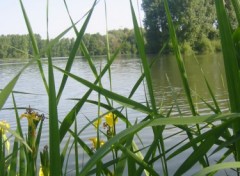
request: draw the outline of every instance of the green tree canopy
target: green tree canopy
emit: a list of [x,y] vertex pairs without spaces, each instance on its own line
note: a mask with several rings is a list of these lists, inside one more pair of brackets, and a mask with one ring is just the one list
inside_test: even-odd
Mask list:
[[[216,16],[215,8],[214,4],[214,0],[169,0],[169,6],[173,21],[175,25],[176,31],[180,44],[184,45],[187,43],[192,49],[196,51],[200,51],[203,49],[202,47],[207,45],[207,43],[218,38],[218,34]],[[163,0],[143,0],[142,7],[145,13],[144,25],[146,32],[147,48],[148,52],[153,53],[157,53],[165,43],[168,44],[167,51],[171,51],[171,43],[168,42],[169,36],[168,26],[167,22],[164,7]]]
[[[33,51],[30,39],[28,35],[0,35],[0,58],[27,58],[33,56]],[[132,29],[120,29],[118,30],[111,30],[108,32],[109,44],[109,48],[111,53],[113,53],[120,48],[120,54],[136,54],[137,50],[135,42],[134,33]],[[106,36],[98,33],[96,34],[84,34],[83,40],[88,50],[91,55],[106,55],[107,51]],[[54,45],[52,49],[52,56],[57,57],[67,57],[72,49],[74,44],[75,40],[74,38],[62,38],[59,42]],[[41,56],[42,57],[46,57],[46,51],[44,51],[46,48],[46,40],[42,39],[40,35],[36,34],[35,37]],[[81,54],[80,50],[78,50],[77,55],[80,56]]]

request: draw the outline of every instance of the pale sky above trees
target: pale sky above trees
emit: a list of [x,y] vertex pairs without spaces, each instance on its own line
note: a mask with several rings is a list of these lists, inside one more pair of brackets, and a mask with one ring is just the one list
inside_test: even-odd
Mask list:
[[[5,0],[0,2],[0,23],[1,21],[0,35],[15,34],[27,34],[27,29],[23,17],[20,6],[19,0]],[[110,30],[115,29],[132,28],[132,20],[130,10],[130,4],[129,0],[106,0],[107,8],[108,29]],[[70,26],[71,24],[69,19],[64,5],[64,1],[54,0],[49,0],[49,28],[50,38],[56,37],[60,33]],[[46,1],[42,1],[23,0],[23,2],[33,29],[33,32],[39,34],[44,38],[46,38]],[[87,29],[86,33],[98,33],[104,34],[106,30],[105,13],[104,0],[100,0],[98,4],[95,8],[94,12]],[[91,7],[94,1],[92,0],[65,0],[68,4],[69,9],[72,16],[75,21],[79,20]],[[144,15],[141,7],[142,0],[132,0],[136,12],[139,17],[138,8],[140,11],[140,18],[142,19]],[[74,32],[71,32],[66,35],[66,37],[75,37]],[[78,28],[83,24],[81,23]]]

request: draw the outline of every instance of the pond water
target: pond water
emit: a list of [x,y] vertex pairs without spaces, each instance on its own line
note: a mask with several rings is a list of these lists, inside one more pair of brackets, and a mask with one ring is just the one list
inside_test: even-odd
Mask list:
[[[199,114],[208,114],[212,112],[201,99],[202,98],[207,102],[213,104],[202,75],[201,68],[204,70],[205,75],[220,106],[222,111],[227,111],[229,107],[228,104],[228,98],[221,53],[220,54],[195,56],[196,58],[188,56],[184,58],[189,79],[189,83],[193,93],[193,99]],[[190,113],[184,93],[175,57],[171,56],[163,56],[154,63],[151,69],[154,93],[157,104],[163,114],[166,114],[171,106],[174,105],[172,115],[176,115],[180,113],[183,115],[189,115]],[[15,93],[16,102],[19,108],[19,115],[25,112],[24,108],[30,106],[37,109],[48,117],[48,101],[45,89],[43,85],[37,65],[33,64],[24,71],[14,89],[15,91],[31,93],[27,94]],[[139,58],[135,56],[120,56],[115,61],[111,67],[112,89],[115,92],[127,97],[141,74],[141,62]],[[88,88],[69,78],[58,107],[59,120],[62,120],[76,103],[72,98],[81,98],[88,89]],[[0,61],[0,88],[4,88],[7,84],[26,63],[23,61]],[[71,72],[89,81],[94,82],[94,77],[88,65],[87,61],[83,58],[77,58],[74,63]],[[86,103],[81,110],[77,117],[79,130],[83,127],[91,120],[97,117],[98,107]],[[12,129],[16,129],[16,123],[14,111],[7,109],[0,111],[0,120],[5,120],[9,122]],[[147,91],[142,83],[131,99],[140,102],[146,102]],[[91,148],[91,143],[88,139],[97,135],[94,127],[90,126],[81,133],[81,137]],[[128,110],[128,118],[133,123],[142,119],[144,115],[133,110]],[[48,121],[45,119],[41,143],[41,148],[48,143]],[[141,138],[146,144],[152,141],[152,133],[147,129],[141,133]],[[102,69],[106,63],[105,57],[94,58],[94,62],[98,70]],[[53,64],[64,69],[66,64],[66,59],[56,58]],[[62,77],[62,73],[55,71],[56,90],[58,90]],[[106,73],[102,80],[102,84],[107,90],[110,87],[108,74]],[[3,108],[11,108],[14,106],[10,97]],[[27,119],[20,120],[25,133],[27,129]],[[171,161],[169,166],[174,174],[177,157],[175,161]],[[80,150],[81,163],[87,162],[87,157]],[[88,99],[97,100],[98,94],[93,91]],[[172,146],[175,139],[174,137],[166,141],[166,145]],[[117,130],[125,129],[125,124],[120,122],[117,126]],[[74,159],[69,161],[69,168],[74,168]],[[47,74],[47,65],[44,65],[45,74]],[[149,63],[154,59],[149,56]],[[181,111],[178,111],[176,104],[178,105]],[[179,156],[181,161],[185,156]],[[107,111],[101,108],[102,113]],[[162,166],[156,166],[160,170]],[[197,65],[196,59],[200,63]],[[199,167],[197,165],[193,171]],[[69,172],[70,175],[75,173]],[[167,133],[171,133],[170,129]],[[62,142],[66,142],[67,138]]]

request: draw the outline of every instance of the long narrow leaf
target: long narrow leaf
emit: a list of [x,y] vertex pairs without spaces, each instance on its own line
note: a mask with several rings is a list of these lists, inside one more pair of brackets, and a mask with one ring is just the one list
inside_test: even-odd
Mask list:
[[5,174],[5,146],[4,148],[5,145],[3,139],[3,134],[1,129],[0,134],[0,163],[1,161],[0,170],[0,176],[4,176]]
[[143,160],[141,160],[141,159],[136,156],[138,155],[136,155],[127,148],[125,148],[125,147],[121,145],[117,145],[126,156],[127,154],[127,157],[132,159],[142,167],[149,172],[149,174],[154,176],[158,176],[159,174]]
[[204,142],[202,142],[200,146],[199,146],[197,150],[196,150],[192,153],[191,154],[183,163],[178,169],[174,175],[176,176],[181,175],[183,175],[186,171],[190,170],[192,166],[200,160],[209,150],[214,144],[215,142],[221,134],[220,132],[226,130],[224,129],[220,129],[213,135],[209,135]]
[[19,72],[5,87],[0,93],[0,110],[1,110],[5,103],[7,99],[13,90],[13,89],[17,82],[20,76],[25,69],[35,61],[33,60],[29,60],[31,61],[27,63]]
[[238,19],[238,27],[240,24],[240,4],[239,0],[231,0],[232,3],[235,10],[237,21]]
[[[225,69],[226,76],[228,89],[229,98],[230,102],[231,112],[240,112],[240,105],[239,107],[240,101],[240,81],[238,64],[236,51],[234,45],[232,37],[232,32],[229,20],[227,16],[223,1],[221,0],[215,0],[216,9],[217,13],[218,20],[220,33],[222,47],[223,57]],[[240,130],[240,120],[235,120],[237,121],[233,123],[233,133],[235,134],[239,134]],[[240,160],[240,141],[239,141],[235,143],[236,154],[236,158],[239,162]]]
[[205,168],[198,172],[199,173],[194,174],[194,176],[204,176],[208,175],[208,174],[213,172],[218,171],[225,169],[240,168],[240,162],[229,162],[225,163],[222,163],[210,166]]
[[22,0],[19,0],[20,2],[21,7],[24,18],[28,31],[32,44],[33,48],[34,56],[37,61],[40,72],[45,88],[48,94],[48,87],[46,79],[44,73],[42,65],[40,58],[40,55],[36,40],[34,34],[29,20],[25,9],[23,4]]
[[[93,11],[96,4],[97,0],[95,0],[89,13],[79,33],[78,34],[77,38],[74,44],[73,48],[70,53],[66,66],[65,71],[70,71],[75,57],[78,49],[83,37],[85,31],[87,27],[88,23],[89,22]],[[65,85],[67,81],[68,76],[64,74],[57,96],[57,102],[59,102],[61,95],[64,89]]]
[[[88,98],[91,93],[93,89],[89,89],[82,98],[71,110],[64,119],[61,125],[60,130],[60,140],[61,142],[63,138],[74,121],[75,118],[78,113]],[[100,81],[102,77],[106,72],[116,58],[116,55],[118,55],[119,51],[118,49],[114,55],[113,55],[111,59],[103,69],[94,83],[95,84],[96,84]]]
[[183,85],[187,98],[192,114],[192,115],[196,115],[197,114],[195,109],[191,94],[190,87],[188,81],[187,75],[185,67],[180,51],[178,44],[178,40],[177,39],[176,34],[172,20],[167,0],[164,0],[164,5],[167,17],[168,24],[169,28],[170,36],[172,41],[174,52],[176,56],[176,61],[177,59],[178,66],[180,73],[181,78],[183,83]]
[[53,175],[61,175],[61,168],[60,149],[60,140],[59,133],[58,120],[57,103],[55,87],[54,75],[53,71],[52,60],[49,50],[48,57],[48,68],[49,74],[48,72],[49,78],[49,136],[50,148],[49,146],[50,152],[50,174]]
[[[17,160],[19,144],[17,140],[15,138],[14,142],[13,151],[10,167],[9,175],[11,176],[15,176],[17,172]],[[23,137],[22,134],[22,129],[20,123],[20,121],[17,109],[16,104],[15,98],[13,93],[12,92],[12,96],[14,107],[15,113],[17,124],[17,132],[21,135],[19,136]]]
[[151,114],[153,113],[152,110],[141,104],[137,102],[127,98],[115,93],[97,86],[86,80],[70,73],[68,73],[65,71],[57,67],[54,67],[57,69],[65,74],[66,74],[74,79],[78,81],[84,85],[96,91],[109,98],[114,100],[123,105],[129,107],[133,109],[136,109],[144,113]]
[[148,126],[170,125],[186,125],[200,123],[204,123],[216,120],[219,120],[228,118],[232,118],[232,120],[240,116],[240,114],[228,114],[224,115],[216,115],[210,116],[212,115],[207,116],[189,117],[185,117],[180,119],[172,118],[163,118],[155,119],[148,121],[142,122],[126,129],[121,132],[117,134],[101,147],[96,152],[90,159],[84,167],[80,173],[80,176],[85,176],[95,164],[109,152],[110,152],[115,143],[117,143],[121,140],[132,134],[135,134],[140,130]]
[[143,67],[146,80],[148,88],[148,90],[152,107],[154,113],[157,114],[157,111],[156,104],[153,92],[152,82],[149,65],[147,61],[147,57],[146,56],[143,37],[140,31],[137,21],[136,17],[132,3],[132,0],[130,2],[131,7],[132,19],[134,27],[135,35],[136,40],[141,60],[142,60]]

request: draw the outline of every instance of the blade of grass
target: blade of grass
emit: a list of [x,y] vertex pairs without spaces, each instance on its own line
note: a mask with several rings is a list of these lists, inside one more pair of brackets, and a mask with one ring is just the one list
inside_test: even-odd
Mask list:
[[18,141],[16,140],[14,140],[13,150],[12,154],[10,167],[9,172],[9,174],[7,175],[12,176],[16,176],[17,174],[17,162],[18,148]]
[[238,27],[240,24],[240,4],[239,0],[231,0],[233,6],[235,11],[237,20],[238,22]]
[[[163,140],[162,137],[163,128],[161,128],[154,130],[156,131],[155,133],[159,132],[157,133],[159,134],[158,136],[156,135],[155,134],[154,139],[148,150],[145,155],[144,160],[145,162],[149,163],[149,160],[154,157],[155,157],[155,153],[156,151],[160,140]],[[165,150],[161,151],[160,152],[162,157],[159,159],[163,160],[164,158],[164,161],[161,161],[162,167],[166,167],[164,166],[164,162],[166,163],[167,161],[165,157],[166,152],[165,151]],[[139,167],[136,173],[137,176],[139,175],[140,176],[142,173],[144,169],[144,167]],[[167,171],[166,169],[168,168],[165,168],[166,171],[163,172],[165,172],[164,175],[167,175]]]
[[182,114],[180,107],[179,106],[179,104],[178,99],[175,91],[171,83],[167,74],[166,73],[166,78],[168,83],[171,90],[172,95],[175,105],[177,108],[178,113],[181,118]]
[[134,27],[136,41],[138,48],[141,60],[142,60],[143,67],[146,80],[148,88],[148,92],[149,94],[152,107],[154,113],[157,114],[157,111],[156,104],[153,92],[152,82],[149,65],[147,59],[145,51],[145,47],[143,37],[141,33],[138,25],[137,20],[132,3],[132,1],[130,1],[131,11],[132,15],[132,19]]
[[[40,123],[40,125],[38,129],[36,141],[36,146],[35,151],[36,149],[36,154],[38,154],[39,148],[41,137],[43,124],[43,120],[41,120]],[[35,156],[36,158],[37,160],[37,156]]]
[[[238,66],[237,56],[236,52],[232,38],[232,32],[229,20],[226,13],[224,6],[223,1],[215,0],[216,9],[217,13],[218,20],[220,33],[222,47],[223,57],[227,82],[229,98],[230,102],[231,112],[240,112],[240,105],[239,107],[240,101],[240,82]],[[240,120],[236,120],[236,121],[233,125],[233,133],[235,134],[239,134],[240,130]],[[238,161],[240,161],[240,141],[239,141],[235,143],[236,155],[237,162]]]
[[[97,0],[95,0],[83,25],[79,33],[73,46],[73,48],[70,53],[69,56],[65,69],[65,71],[70,71],[74,60],[78,49],[83,37],[85,31],[89,22],[93,11],[96,4]],[[67,81],[68,76],[64,74],[62,79],[61,83],[57,96],[57,102],[59,102],[61,95],[64,89],[65,85]]]
[[[84,41],[81,41],[80,45],[80,49],[84,56],[87,60],[90,67],[96,79],[98,78],[98,73],[96,68],[92,60],[92,58],[89,53],[89,52],[84,43]],[[73,25],[73,21],[72,19],[66,3],[64,0],[66,8],[70,19]],[[109,51],[108,52],[107,58],[108,64],[111,60],[110,56]],[[118,56],[115,54],[118,53],[120,50],[121,47],[122,49],[123,43],[117,50],[114,55],[116,56],[114,57]],[[99,82],[99,86],[103,87],[101,83],[101,78],[100,76]],[[111,73],[110,75],[109,73],[110,83],[110,88],[111,86]],[[77,36],[77,30],[75,26],[74,25],[74,29]],[[107,97],[105,97],[107,102],[108,102],[109,105],[110,103],[110,102]],[[111,64],[109,67],[109,71],[111,67],[110,68]],[[106,36],[108,34],[107,32]],[[97,3],[99,2],[98,0]],[[107,46],[108,47],[108,43]],[[106,49],[108,50],[108,48]],[[110,71],[108,72],[110,73]]]
[[[173,46],[174,52],[176,57],[177,63],[179,70],[185,93],[187,97],[188,102],[192,115],[195,116],[197,115],[196,109],[195,109],[191,93],[190,86],[188,80],[187,74],[182,56],[180,52],[180,51],[176,34],[170,11],[169,7],[168,2],[167,0],[164,0],[164,6],[166,13],[169,30],[170,36]],[[203,157],[200,161],[200,162],[203,166],[207,166],[207,159],[205,160]],[[187,133],[189,140],[192,140],[193,136],[189,133]],[[196,125],[197,127],[198,132],[200,135],[200,129],[198,125]],[[192,146],[194,150],[197,148],[197,143],[196,145]],[[206,156],[204,157],[207,158]]]
[[54,67],[58,70],[69,76],[77,81],[90,88],[97,92],[98,92],[107,97],[114,100],[119,103],[125,106],[129,107],[133,109],[136,109],[144,113],[151,114],[153,113],[152,110],[141,104],[137,102],[127,98],[115,93],[100,87],[88,81],[73,74],[67,72],[61,69],[62,68]]
[[44,73],[42,66],[41,59],[40,60],[40,55],[36,40],[34,34],[29,20],[27,15],[26,11],[22,2],[22,0],[19,0],[21,8],[24,18],[28,31],[32,44],[34,55],[34,56],[37,61],[41,76],[47,93],[48,93],[48,87],[46,79]]
[[[223,153],[222,157],[218,160],[216,164],[218,164],[223,163],[223,162],[228,156],[232,155],[232,150],[227,150],[227,151]],[[208,174],[208,176],[212,176],[217,175],[215,174],[219,171],[217,170],[212,172],[210,173],[212,174]]]
[[[61,154],[61,164],[63,167],[65,158],[69,145],[70,141],[70,136],[67,141],[68,142],[66,142]],[[67,171],[67,167],[66,165],[65,172],[66,174]]]
[[224,131],[225,131],[226,125],[224,124],[225,125],[221,125],[221,129],[220,127],[216,130],[215,128],[214,133],[211,133],[211,135],[207,135],[204,141],[198,146],[197,150],[194,150],[190,155],[184,162],[183,160],[183,164],[179,167],[174,175],[176,176],[180,175],[184,175],[185,172],[191,169],[191,167],[201,159],[209,150],[215,143],[215,142]]
[[[50,175],[62,175],[62,170],[58,168],[62,168],[61,162],[60,149],[60,140],[59,133],[58,120],[57,101],[55,85],[55,81],[54,77],[52,61],[51,53],[51,49],[47,50],[48,62],[48,71],[49,91],[49,139],[49,147],[50,167]],[[49,43],[48,23],[48,10],[49,4],[47,0],[47,6],[46,10],[47,16],[46,14],[47,22],[47,43]]]
[[[94,153],[88,146],[79,136],[79,134],[77,134],[71,130],[69,128],[69,132],[72,136],[72,137],[77,139],[77,141],[84,151],[91,157],[95,154]],[[103,170],[106,175],[112,175],[111,171],[106,168],[108,167],[102,167]],[[101,165],[104,165],[104,163],[100,162]]]
[[[154,95],[153,91],[152,82],[149,65],[147,59],[145,51],[145,47],[144,40],[143,36],[140,30],[138,25],[136,16],[134,10],[132,2],[132,0],[130,0],[130,3],[132,18],[134,29],[135,37],[138,48],[139,53],[142,63],[143,67],[143,71],[145,75],[148,91],[148,93],[150,97],[151,106],[153,110],[153,118],[155,118],[154,116],[158,114],[156,104]],[[164,148],[164,141],[161,139],[163,139],[162,134],[160,134],[160,138],[158,137],[160,131],[163,131],[164,127],[158,127],[158,130],[157,128],[153,128],[154,136],[155,140],[160,142],[153,145],[152,152],[155,151],[155,147],[158,147],[159,150],[162,150],[163,153],[165,153]],[[162,159],[162,163],[163,171],[164,175],[168,175],[167,163],[166,160],[165,155],[160,159]],[[144,158],[147,159],[148,161],[148,158]]]
[[[127,155],[123,152],[119,158],[119,162],[117,163],[115,172],[116,176],[121,176],[123,175],[125,166],[127,161],[133,163],[131,164],[135,165],[135,162],[130,158],[132,157],[127,157]],[[129,150],[131,148],[131,144],[133,140],[133,137],[135,136],[129,136],[129,137],[126,142],[126,146],[125,144],[124,148],[128,148]],[[128,170],[132,170],[132,168],[130,167],[128,167]]]
[[178,42],[176,34],[170,13],[170,12],[167,0],[164,0],[164,5],[167,17],[168,24],[170,35],[172,41],[174,52],[175,53],[178,66],[180,73],[181,78],[183,83],[183,86],[185,91],[192,115],[197,115],[192,98],[190,88],[188,81],[186,70],[184,64],[184,62],[182,58],[178,44]]
[[170,125],[187,125],[194,124],[199,123],[197,124],[203,123],[210,122],[223,119],[232,119],[232,121],[240,116],[240,114],[227,114],[223,115],[214,115],[202,116],[194,117],[174,118],[162,118],[154,119],[147,121],[139,123],[124,130],[117,134],[107,142],[100,148],[95,153],[86,164],[79,174],[81,176],[85,176],[96,163],[102,158],[110,152],[115,143],[119,143],[119,141],[124,139],[125,138],[130,135],[135,134],[140,130],[148,126]]
[[59,134],[58,119],[57,106],[57,102],[55,88],[54,75],[53,77],[52,61],[50,55],[48,56],[49,68],[49,132],[50,152],[50,171],[51,175],[61,175],[61,170],[58,168],[61,168],[60,151],[60,139]]
[[[106,0],[104,0],[105,17],[106,29],[106,39],[107,55],[107,62],[111,61],[110,60],[111,55],[110,54],[109,40],[108,31],[108,24],[107,11],[107,7]],[[111,71],[111,67],[109,67],[108,71],[109,81],[110,91],[112,91],[112,78]],[[110,103],[113,104],[113,102]]]
[[220,151],[221,149],[228,148],[234,143],[239,140],[240,140],[240,136],[233,136],[229,138],[225,141],[220,143],[218,147],[210,154],[210,156]]
[[[136,163],[133,159],[129,158],[127,158],[128,170],[128,175],[135,175],[137,171],[136,164]],[[145,172],[146,176],[147,176],[150,174],[146,174]],[[146,172],[148,173],[147,170]]]
[[19,158],[19,173],[18,171],[19,175],[20,176],[25,176],[27,173],[27,168],[25,162],[25,157],[26,159],[25,154],[26,153],[24,145],[20,143],[20,147]]
[[[117,110],[121,107],[117,108],[113,108],[111,105],[105,104],[100,102],[99,105],[101,107],[109,111],[110,112],[114,112],[115,115],[119,118],[125,123],[129,126],[133,126],[132,125],[128,120],[122,113],[121,110],[123,109],[119,110]],[[90,103],[94,105],[98,105],[98,101],[90,100],[85,101],[88,103]],[[102,117],[107,114],[102,114],[101,117]],[[98,119],[94,119],[93,121],[97,120]]]
[[[207,80],[206,76],[202,67],[201,67],[199,62],[195,56],[194,56],[197,63],[200,69],[204,79],[206,85],[209,93],[214,103],[215,107],[215,108],[214,112],[217,113],[221,113],[221,111],[218,104],[213,92],[210,86],[208,81]],[[212,109],[214,108],[209,107]]]
[[9,96],[13,90],[13,89],[17,82],[20,76],[25,69],[35,61],[33,60],[32,60],[26,64],[19,72],[5,87],[0,93],[0,110],[1,110]]
[[225,162],[227,163],[222,163],[210,166],[203,169],[195,174],[193,175],[196,176],[205,176],[213,172],[218,171],[224,169],[240,168],[240,162]]
[[[93,89],[89,89],[82,98],[71,110],[64,119],[61,125],[60,130],[60,141],[62,141],[63,137],[64,137],[68,130],[71,126],[74,120],[74,119],[88,98],[91,93]],[[105,66],[100,74],[94,83],[95,84],[97,84],[101,78],[106,72],[115,59],[119,52],[119,50],[117,50],[115,54],[112,57],[109,63]]]
[[[145,73],[142,73],[142,74],[135,84],[131,90],[131,91],[128,97],[131,98],[134,94],[137,89],[143,81],[144,77],[145,77]],[[164,44],[164,45],[160,51],[158,55],[158,57],[157,57],[150,63],[149,67],[151,68],[153,65],[157,60],[160,56],[164,50],[166,46],[166,44]]]
[[[13,150],[12,159],[10,167],[9,175],[11,176],[15,176],[17,173],[17,158],[18,152],[19,148],[18,150],[19,144],[18,146],[18,142],[15,138],[14,143]],[[12,92],[12,96],[14,107],[15,113],[17,124],[17,128],[16,132],[20,134],[19,135],[23,138],[21,125],[20,124],[20,120],[17,109],[15,98],[13,93]]]
[[85,176],[96,163],[104,156],[112,150],[112,147],[114,147],[114,144],[118,143],[120,139],[121,139],[127,135],[128,135],[132,134],[146,126],[149,122],[143,122],[143,123],[136,125],[121,132],[117,134],[106,143],[100,148],[98,149],[94,155],[95,156],[92,156],[81,171],[79,175],[81,176]]
[[[213,136],[217,134],[218,135],[217,133],[220,133],[219,131],[221,131],[221,136],[222,135],[223,135],[225,131],[224,130],[225,128],[226,130],[229,125],[229,123],[231,122],[235,119],[229,119],[229,122],[224,123],[204,133],[198,136],[187,143],[176,150],[171,154],[168,156],[168,160],[173,158],[178,155],[184,151],[185,151],[191,147],[192,145],[200,142],[203,141],[209,137],[213,135]],[[200,148],[198,147],[195,151],[196,151]]]
[[229,21],[227,17],[223,2],[221,1],[216,1],[215,3],[216,5],[217,13],[219,21],[219,26],[221,39],[223,55],[224,59],[224,63],[227,80],[229,96],[231,108],[232,113],[233,112],[239,112],[240,110],[239,104],[240,98],[240,91],[239,93],[240,87],[240,80],[238,74],[238,66],[235,48],[234,49],[234,44],[232,40],[232,35],[231,28],[229,25]]
[[16,75],[7,85],[1,92],[0,95],[0,109],[2,109],[2,107],[3,107],[5,103],[12,91],[15,85],[19,78],[20,74],[20,73]]
[[74,139],[75,149],[75,167],[76,175],[80,174],[79,173],[78,157],[78,149],[77,134],[77,118],[75,118],[75,122],[74,133],[76,134]]
[[46,46],[46,48],[42,50],[45,50],[43,51],[51,50],[54,46],[57,42],[58,43],[61,38],[66,34],[77,24],[83,19],[81,17],[81,19],[74,23],[75,22],[72,22],[72,26],[71,26],[65,30],[56,37],[50,41],[49,42]]
[[[80,43],[80,49],[84,56],[87,60],[90,67],[96,79],[98,76],[97,70],[92,60],[92,57],[90,55],[88,50],[85,45],[83,39]],[[78,32],[76,27],[75,24],[74,24],[68,8],[66,1],[64,0],[65,7],[67,11],[68,15],[73,27],[74,27],[74,29],[76,36],[78,36]],[[102,87],[101,82],[100,80],[99,83]],[[108,99],[106,99],[108,102],[110,105],[110,101],[109,103]],[[100,1],[95,2],[97,3]],[[86,13],[84,16],[87,15]],[[86,12],[89,13],[89,12],[90,11]],[[99,79],[101,80],[101,78]]]
[[159,176],[159,174],[151,167],[150,167],[148,163],[143,160],[139,158],[127,148],[121,145],[122,144],[117,144],[117,148],[118,146],[122,152],[126,155],[127,155],[127,157],[132,159],[142,167],[150,173],[148,174],[155,176]]
[[18,136],[20,135],[16,132],[10,129],[7,129],[4,125],[0,124],[0,128],[2,128],[2,129],[7,131],[15,137],[20,143],[24,144],[27,149],[31,152],[31,149],[23,138],[20,137],[22,136]]
[[50,174],[53,175],[61,175],[62,173],[61,169],[58,168],[62,168],[61,164],[60,151],[60,137],[58,123],[57,101],[55,86],[55,83],[53,69],[51,54],[51,51],[49,50],[47,51],[48,59],[48,71],[49,91],[49,144],[50,164]]
[[0,164],[1,162],[0,167],[0,176],[4,176],[5,174],[5,146],[4,148],[5,145],[3,139],[3,134],[1,129],[0,132]]
[[[87,60],[90,67],[96,78],[97,78],[98,74],[97,75],[97,70],[88,51],[83,41],[81,41],[80,46],[81,51],[82,51],[84,56]],[[68,15],[73,27],[74,27],[74,29],[76,36],[78,36],[78,32],[76,27],[71,16],[67,5],[66,0],[64,0],[65,7],[68,14]],[[89,13],[89,12],[90,11],[86,12]]]

